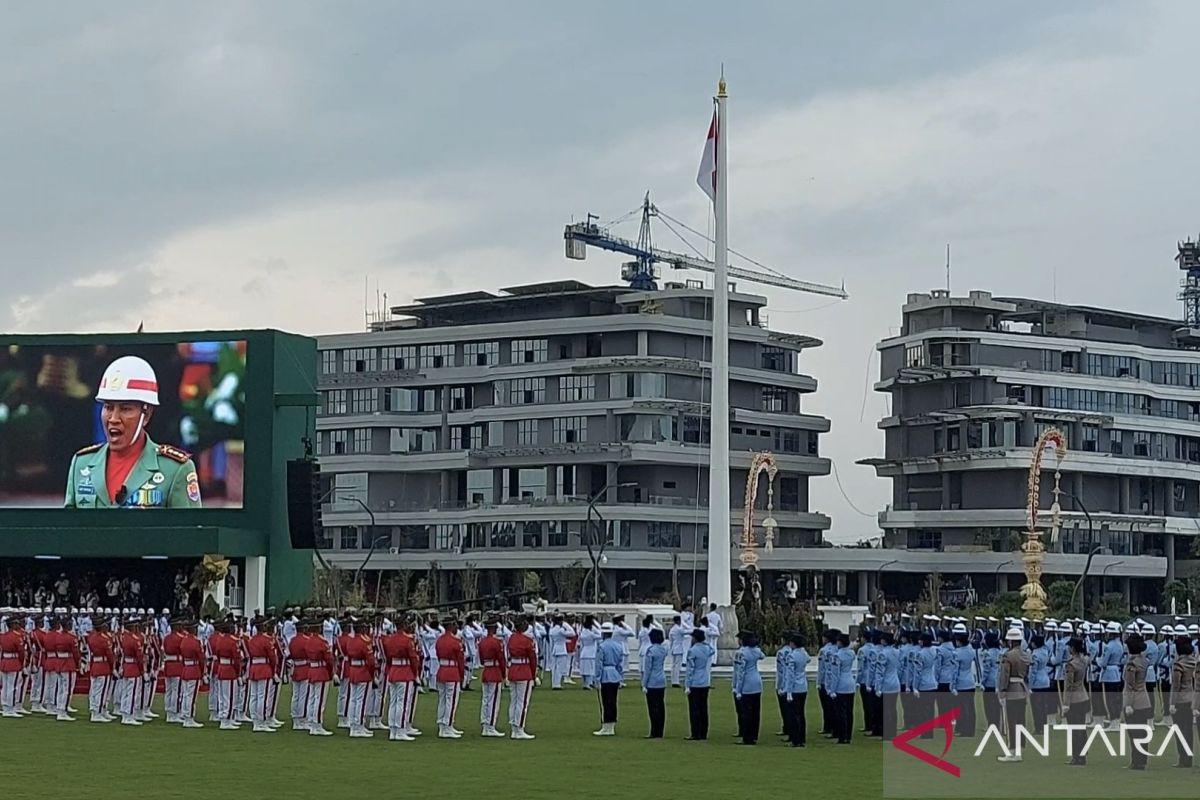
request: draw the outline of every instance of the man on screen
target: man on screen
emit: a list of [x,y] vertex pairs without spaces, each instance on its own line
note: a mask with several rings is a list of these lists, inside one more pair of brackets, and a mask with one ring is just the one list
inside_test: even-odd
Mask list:
[[103,375],[95,400],[102,404],[101,417],[107,441],[80,449],[72,460],[68,474],[65,503],[66,507],[85,508],[123,507],[128,508],[200,508],[201,502],[197,472],[189,454],[173,446],[155,444],[145,431],[158,405],[158,385],[154,371],[145,360],[131,355],[113,360]]

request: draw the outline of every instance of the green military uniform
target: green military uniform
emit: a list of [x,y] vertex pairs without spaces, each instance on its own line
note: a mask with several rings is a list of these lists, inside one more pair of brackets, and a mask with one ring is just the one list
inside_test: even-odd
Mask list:
[[73,458],[70,466],[66,489],[65,506],[72,508],[201,508],[201,501],[197,472],[189,453],[169,445],[157,445],[146,435],[145,448],[125,480],[126,496],[123,502],[112,503],[106,481],[106,463],[109,444],[93,445],[79,450]]

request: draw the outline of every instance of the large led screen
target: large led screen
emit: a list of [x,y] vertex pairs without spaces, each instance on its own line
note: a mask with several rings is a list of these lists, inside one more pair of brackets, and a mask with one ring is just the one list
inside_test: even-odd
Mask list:
[[0,345],[0,508],[152,509],[241,508],[243,499],[246,345],[244,341],[191,341],[174,344]]

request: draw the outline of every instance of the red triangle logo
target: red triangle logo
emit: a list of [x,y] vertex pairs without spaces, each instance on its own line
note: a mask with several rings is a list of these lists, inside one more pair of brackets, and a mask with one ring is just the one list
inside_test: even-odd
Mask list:
[[[960,777],[960,768],[944,759],[953,741],[953,723],[960,715],[961,709],[956,707],[918,726],[903,732],[893,738],[892,743],[897,749],[956,777]],[[936,756],[911,744],[913,740],[937,728],[944,730],[946,737],[941,756]]]

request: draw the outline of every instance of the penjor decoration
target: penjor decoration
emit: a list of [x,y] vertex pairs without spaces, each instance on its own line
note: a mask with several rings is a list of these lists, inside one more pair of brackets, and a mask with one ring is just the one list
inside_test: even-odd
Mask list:
[[764,533],[764,545],[766,552],[772,552],[777,533],[778,523],[773,517],[773,503],[774,483],[778,470],[774,456],[770,452],[765,451],[754,454],[748,474],[744,500],[744,517],[739,560],[743,569],[757,568],[758,559],[756,539],[753,528],[753,519],[754,509],[759,489],[759,478],[764,472],[768,475],[767,486],[768,495],[766,511],[767,515],[762,522]]
[[1048,448],[1053,447],[1055,465],[1053,493],[1054,497],[1051,507],[1051,537],[1056,536],[1061,524],[1060,488],[1061,474],[1061,465],[1067,453],[1066,440],[1061,431],[1051,428],[1044,431],[1036,441],[1027,484],[1028,514],[1028,527],[1022,547],[1024,572],[1027,581],[1020,591],[1024,599],[1022,609],[1029,618],[1040,621],[1045,617],[1047,595],[1041,581],[1045,551],[1038,525],[1040,505],[1040,485],[1043,457]]

